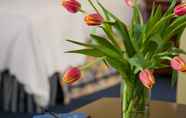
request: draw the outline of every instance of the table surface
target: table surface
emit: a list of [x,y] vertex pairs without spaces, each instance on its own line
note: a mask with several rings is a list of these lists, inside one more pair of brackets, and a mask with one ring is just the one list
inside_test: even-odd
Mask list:
[[[121,102],[120,98],[103,98],[96,101],[82,107],[74,111],[79,112],[85,112],[86,114],[91,116],[91,118],[121,118]],[[179,105],[175,103],[166,102],[158,101],[152,101],[150,105],[150,118],[186,118],[186,105]]]

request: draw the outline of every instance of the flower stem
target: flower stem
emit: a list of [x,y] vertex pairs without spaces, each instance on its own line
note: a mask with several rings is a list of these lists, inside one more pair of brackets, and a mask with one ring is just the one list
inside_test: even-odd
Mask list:
[[81,9],[78,11],[84,14],[86,14],[86,11],[82,9]]
[[91,62],[86,64],[86,65],[80,67],[80,70],[84,70],[91,67],[92,66],[97,63],[100,62],[106,58],[107,57],[102,57],[97,59],[96,60],[96,61]]
[[88,1],[93,8],[98,14],[99,12],[99,11],[96,7],[92,1],[93,0],[88,0]]

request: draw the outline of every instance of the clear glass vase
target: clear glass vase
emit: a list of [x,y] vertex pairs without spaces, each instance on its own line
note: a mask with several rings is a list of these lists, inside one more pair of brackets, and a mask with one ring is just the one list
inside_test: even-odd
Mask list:
[[127,84],[123,82],[122,89],[122,118],[149,118],[149,113],[150,97],[150,90],[144,87],[140,82],[141,81],[136,81],[138,82],[129,83]]

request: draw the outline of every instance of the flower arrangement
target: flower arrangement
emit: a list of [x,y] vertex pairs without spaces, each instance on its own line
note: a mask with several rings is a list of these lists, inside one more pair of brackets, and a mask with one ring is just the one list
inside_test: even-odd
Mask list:
[[[91,6],[95,11],[94,13],[87,13],[82,7],[79,1],[75,0],[62,0],[62,4],[68,12],[74,13],[81,12],[85,16],[84,19],[85,23],[89,26],[96,26],[104,31],[105,37],[98,35],[94,33],[90,34],[90,36],[94,43],[85,43],[77,42],[72,40],[68,40],[69,42],[85,47],[84,49],[68,51],[68,53],[77,53],[90,56],[96,57],[99,61],[101,60],[107,65],[112,67],[116,69],[118,73],[122,76],[124,84],[122,88],[122,104],[123,118],[148,118],[149,116],[148,108],[149,98],[149,92],[155,83],[155,78],[153,72],[156,69],[167,67],[171,66],[173,70],[182,72],[186,72],[186,62],[182,58],[178,56],[181,53],[186,55],[186,52],[178,48],[171,43],[171,37],[176,36],[178,40],[186,26],[186,3],[182,3],[176,6],[176,0],[169,0],[170,5],[164,14],[161,10],[161,6],[157,6],[153,5],[153,8],[150,16],[147,21],[144,21],[142,14],[139,8],[138,0],[127,0],[123,1],[130,7],[133,8],[133,14],[130,26],[128,26],[117,17],[108,10],[97,0],[88,0]],[[84,69],[86,67],[79,68],[73,67],[65,72],[63,81],[68,84],[71,84],[80,79],[81,75],[81,69]],[[164,59],[170,61],[170,65],[161,63]],[[87,67],[92,65],[89,63]]]

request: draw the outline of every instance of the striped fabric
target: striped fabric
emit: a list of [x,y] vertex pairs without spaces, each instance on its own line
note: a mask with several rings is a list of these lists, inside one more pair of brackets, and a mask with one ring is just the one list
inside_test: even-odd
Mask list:
[[[0,81],[0,111],[17,112],[27,112],[31,113],[35,112],[39,113],[43,112],[44,109],[39,107],[34,100],[33,95],[26,93],[24,89],[24,86],[18,82],[15,76],[11,74],[8,70],[4,70],[6,71],[1,72]],[[54,74],[49,80],[50,80],[51,89],[50,96],[50,106],[54,106],[56,104],[57,86],[58,74]]]

